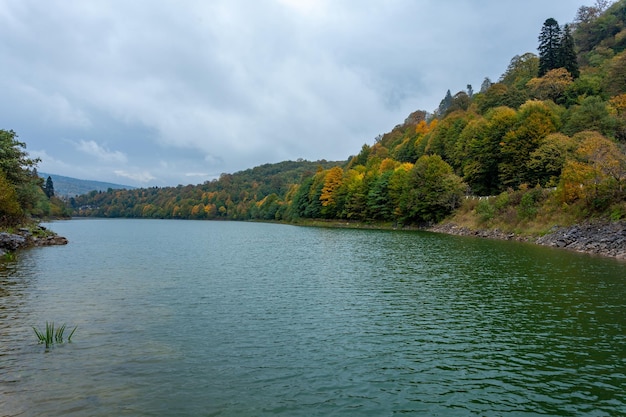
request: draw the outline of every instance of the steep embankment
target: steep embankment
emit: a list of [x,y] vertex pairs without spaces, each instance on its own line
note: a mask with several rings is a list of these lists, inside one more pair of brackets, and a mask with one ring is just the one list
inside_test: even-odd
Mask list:
[[495,239],[533,242],[540,245],[565,249],[585,253],[622,259],[626,259],[626,221],[615,222],[599,221],[597,222],[588,222],[583,224],[565,227],[556,226],[547,234],[541,237],[526,236],[502,231],[497,229],[489,230],[476,230],[449,223],[433,226],[429,230],[435,232],[464,236],[471,236]]
[[546,235],[537,239],[536,243],[547,246],[562,248],[581,252],[613,257],[620,259],[626,259],[626,222],[615,222],[589,223],[567,227],[558,227]]

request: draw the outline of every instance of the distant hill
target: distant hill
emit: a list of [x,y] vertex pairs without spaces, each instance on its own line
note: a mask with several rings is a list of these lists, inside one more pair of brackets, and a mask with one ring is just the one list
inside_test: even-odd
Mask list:
[[49,175],[52,179],[56,196],[69,198],[88,193],[93,190],[100,191],[106,191],[109,189],[134,189],[135,187],[105,182],[78,179],[49,173],[39,172],[39,176],[45,180]]

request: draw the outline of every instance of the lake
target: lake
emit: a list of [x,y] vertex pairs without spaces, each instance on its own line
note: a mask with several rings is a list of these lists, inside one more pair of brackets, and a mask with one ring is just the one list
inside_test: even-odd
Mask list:
[[[424,232],[312,228],[273,224],[205,221],[81,219],[54,223],[48,226],[71,241],[67,246],[36,248],[19,253],[16,260],[0,264],[0,416],[375,416],[410,415],[443,416],[626,415],[626,263],[527,244],[442,235]],[[43,328],[47,320],[78,327],[71,341],[48,349],[37,342],[32,326]]]

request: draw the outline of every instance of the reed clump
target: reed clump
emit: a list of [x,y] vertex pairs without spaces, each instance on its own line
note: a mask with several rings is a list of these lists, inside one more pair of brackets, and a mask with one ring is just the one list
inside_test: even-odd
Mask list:
[[[54,322],[46,322],[45,331],[43,331],[33,326],[33,329],[37,337],[40,344],[44,344],[47,349],[55,344],[59,344],[64,343],[64,335],[66,328],[66,324],[61,325],[55,329]],[[67,342],[70,343],[73,335],[77,328],[76,325],[69,334],[67,338]]]

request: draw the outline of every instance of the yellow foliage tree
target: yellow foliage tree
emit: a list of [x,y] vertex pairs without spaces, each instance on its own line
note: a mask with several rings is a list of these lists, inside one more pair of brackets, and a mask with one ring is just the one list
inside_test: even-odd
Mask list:
[[379,173],[382,173],[386,171],[394,170],[398,164],[398,162],[390,158],[385,158],[381,163],[379,169]]
[[321,194],[319,198],[324,208],[335,203],[335,198],[334,194],[337,189],[341,186],[343,178],[343,169],[339,167],[333,167],[327,171],[325,176],[324,183]]
[[623,197],[626,180],[626,155],[620,149],[616,143],[597,132],[587,131],[574,135],[574,140],[580,141],[574,159],[568,160],[563,169],[560,186],[563,202],[572,202],[579,199],[584,200],[587,204],[599,209],[604,208],[613,201]]
[[566,90],[573,82],[573,76],[564,68],[559,68],[548,71],[543,77],[538,78],[534,78],[527,82],[527,87],[531,90],[535,97],[541,100],[551,100],[555,101],[564,94]]
[[4,172],[0,171],[0,224],[5,223],[9,224],[14,223],[22,216],[22,211],[19,204],[17,194],[14,187],[6,178]]

